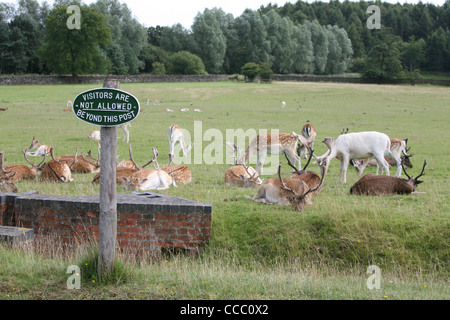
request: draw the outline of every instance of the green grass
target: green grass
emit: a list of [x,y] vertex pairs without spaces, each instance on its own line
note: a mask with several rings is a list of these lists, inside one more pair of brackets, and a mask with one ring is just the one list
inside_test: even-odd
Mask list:
[[[135,160],[141,165],[151,158],[151,147],[159,148],[159,164],[167,164],[169,151],[167,128],[176,123],[189,131],[194,140],[194,121],[202,121],[202,135],[215,128],[224,135],[223,147],[214,154],[224,160],[229,151],[224,142],[227,129],[278,130],[282,132],[299,132],[308,120],[318,132],[314,151],[321,156],[327,148],[320,141],[325,137],[337,137],[345,127],[351,132],[377,130],[397,138],[409,138],[414,168],[407,171],[414,176],[419,173],[425,158],[428,163],[418,195],[379,197],[357,197],[349,195],[349,188],[358,178],[354,170],[348,170],[346,186],[338,184],[339,160],[332,161],[322,192],[313,199],[313,205],[298,213],[289,207],[265,206],[246,199],[257,191],[224,186],[223,179],[227,164],[194,164],[189,164],[193,177],[193,183],[159,192],[213,204],[212,238],[208,247],[199,258],[171,257],[161,261],[132,262],[127,275],[112,283],[101,284],[85,282],[81,292],[75,293],[65,289],[66,269],[69,264],[80,264],[79,257],[73,261],[55,261],[30,254],[22,255],[1,248],[0,271],[0,298],[16,298],[137,299],[149,297],[155,299],[386,299],[448,299],[449,252],[449,143],[447,138],[450,94],[448,88],[425,86],[392,86],[319,83],[275,83],[268,85],[221,82],[205,83],[122,84],[120,88],[140,99],[142,111],[130,128],[130,142]],[[72,99],[79,93],[102,85],[22,86],[0,86],[0,108],[8,108],[7,112],[0,112],[0,150],[5,152],[5,163],[25,163],[21,151],[30,144],[33,135],[42,143],[54,145],[56,155],[92,150],[96,154],[96,143],[86,137],[96,128],[79,120],[70,112],[63,112],[67,99]],[[37,190],[42,194],[69,195],[94,195],[99,193],[98,186],[90,184],[93,175],[75,175],[75,182],[66,185],[36,182],[20,182],[16,184],[20,191]],[[367,266],[377,264],[383,271],[382,290],[369,291],[365,285]],[[119,128],[118,154],[120,159],[128,159],[128,145],[122,142],[122,133]],[[145,105],[146,98],[164,101],[160,106]],[[205,138],[200,149],[209,150],[214,142]],[[16,268],[16,265],[40,264],[35,274],[31,266]],[[290,170],[282,157],[283,175],[288,175]],[[281,111],[281,101],[287,101],[287,110]],[[187,106],[191,111],[183,113],[177,110]],[[13,288],[20,288],[20,294],[14,294]],[[201,113],[192,112],[194,108],[201,108]],[[166,107],[177,111],[172,113],[166,112]],[[122,187],[117,192],[127,193]],[[317,170],[316,164],[308,169]],[[365,172],[375,172],[372,167]],[[28,272],[30,277],[21,277]]]

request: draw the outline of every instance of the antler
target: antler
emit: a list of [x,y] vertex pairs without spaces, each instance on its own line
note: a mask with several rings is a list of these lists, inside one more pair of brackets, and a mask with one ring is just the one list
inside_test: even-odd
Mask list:
[[33,167],[39,167],[45,162],[46,158],[46,153],[44,153],[42,162],[37,165],[33,164],[35,163],[30,162],[28,158],[27,157],[27,153],[26,155],[28,148],[26,148],[23,150],[22,151],[24,155],[25,160]]
[[294,194],[294,196],[297,196],[297,192],[296,194],[295,191],[290,188],[289,188],[285,185],[281,176],[281,165],[279,165],[278,168],[278,174],[280,181],[280,185],[281,189],[288,191]]
[[418,181],[418,178],[424,175],[425,165],[426,167],[427,163],[425,159],[424,162],[423,168],[421,172],[414,180]]
[[233,151],[234,155],[234,163],[236,166],[237,162],[237,159],[239,159],[241,154],[241,151],[239,147],[235,144],[227,141],[226,143],[230,148]]
[[[13,177],[16,173],[17,172],[11,171],[5,171],[3,166],[3,162],[4,154],[3,152],[0,152],[0,170],[5,176],[9,178]],[[10,173],[12,172],[12,174],[11,175],[7,175],[10,174]]]

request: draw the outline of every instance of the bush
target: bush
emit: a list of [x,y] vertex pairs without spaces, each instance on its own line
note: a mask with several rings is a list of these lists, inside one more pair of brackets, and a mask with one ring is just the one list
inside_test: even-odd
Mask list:
[[253,82],[255,78],[259,73],[260,72],[260,68],[259,65],[253,62],[248,62],[250,63],[246,63],[241,69],[241,73],[247,77],[248,81]]
[[166,69],[163,63],[159,62],[156,62],[152,63],[152,75],[165,75],[166,73]]
[[181,75],[206,75],[207,73],[204,65],[200,57],[191,53],[187,51],[181,51],[174,54],[169,58],[168,69],[168,74]]
[[268,63],[264,62],[259,65],[259,73],[262,82],[269,82],[271,81],[271,77],[273,73],[273,72]]

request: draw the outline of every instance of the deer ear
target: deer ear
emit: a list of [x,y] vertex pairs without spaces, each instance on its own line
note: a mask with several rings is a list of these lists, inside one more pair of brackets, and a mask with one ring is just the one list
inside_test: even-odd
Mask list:
[[421,181],[417,180],[415,181],[415,185],[418,185],[424,182],[425,181]]

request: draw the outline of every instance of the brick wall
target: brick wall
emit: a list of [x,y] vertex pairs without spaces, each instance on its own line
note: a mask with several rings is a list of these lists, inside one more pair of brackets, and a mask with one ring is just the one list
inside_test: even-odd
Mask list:
[[[206,246],[210,238],[211,232],[211,205],[185,199],[150,193],[145,195],[129,194],[117,194],[117,248],[124,252],[139,255],[158,256],[163,248],[169,249],[178,248],[185,249],[192,253],[196,253]],[[84,241],[90,241],[98,239],[99,227],[99,196],[81,197],[63,197],[34,194],[0,194],[0,225],[5,225],[30,228],[34,229],[35,239],[49,239],[66,247],[70,247]]]

